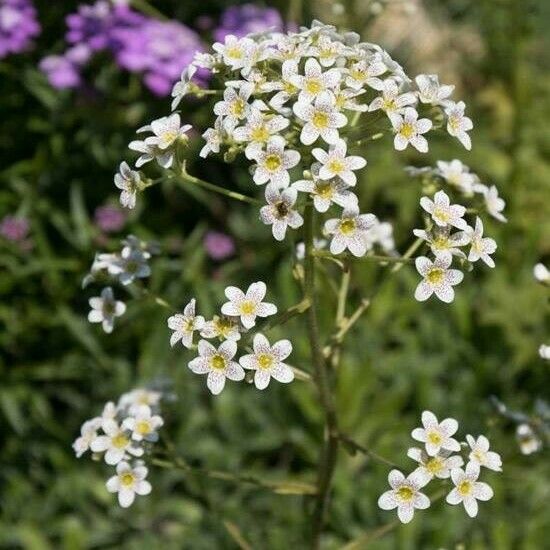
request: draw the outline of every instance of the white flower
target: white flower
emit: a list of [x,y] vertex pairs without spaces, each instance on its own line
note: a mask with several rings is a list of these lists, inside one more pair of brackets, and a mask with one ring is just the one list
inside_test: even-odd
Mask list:
[[220,148],[222,141],[223,143],[224,135],[223,124],[221,118],[216,118],[214,128],[208,128],[202,135],[206,142],[199,153],[199,157],[205,158],[212,152],[216,154],[220,152]]
[[121,507],[126,508],[130,506],[134,501],[136,495],[146,495],[150,493],[152,489],[151,484],[145,480],[149,470],[144,466],[140,465],[133,468],[126,462],[120,462],[117,466],[116,471],[116,475],[111,477],[106,484],[107,490],[112,493],[118,492],[118,500]]
[[234,341],[226,340],[216,349],[215,347],[205,340],[200,340],[198,344],[199,357],[192,360],[188,365],[190,369],[197,374],[207,374],[207,386],[213,395],[217,395],[223,390],[226,378],[236,381],[244,380],[244,371],[240,365],[233,360],[237,350],[237,345]]
[[287,127],[291,123],[288,119],[279,115],[268,117],[258,109],[253,109],[249,115],[245,125],[237,128],[233,131],[233,138],[237,141],[247,143],[245,154],[248,159],[254,159],[273,134],[276,134]]
[[467,209],[461,205],[451,205],[449,197],[444,191],[440,190],[434,196],[433,202],[429,197],[421,197],[420,204],[423,209],[430,214],[434,222],[440,227],[452,226],[463,230],[469,227],[463,217]]
[[261,185],[270,182],[278,187],[287,187],[290,182],[290,178],[288,170],[297,165],[300,159],[300,155],[297,151],[285,150],[285,140],[280,136],[272,136],[267,143],[265,151],[254,151],[254,158],[257,162],[252,180],[258,185]]
[[254,353],[242,356],[239,361],[243,368],[255,371],[254,380],[256,388],[262,390],[267,387],[272,376],[276,380],[282,383],[290,383],[294,378],[294,374],[291,368],[282,361],[288,357],[292,351],[292,345],[289,340],[281,340],[275,343],[271,346],[266,337],[259,333],[254,336],[253,345]]
[[328,153],[322,149],[316,148],[312,149],[312,154],[322,165],[319,172],[320,179],[325,180],[329,180],[337,176],[350,186],[355,186],[357,179],[353,171],[361,169],[365,167],[367,163],[365,159],[359,156],[346,156],[347,149],[347,145],[345,141],[338,139],[335,144],[331,146]]
[[164,422],[161,416],[152,414],[151,408],[146,405],[140,405],[131,416],[124,419],[122,425],[123,428],[132,432],[132,439],[139,442],[143,440],[155,442],[158,438],[157,429],[161,427],[164,423]]
[[107,464],[114,465],[120,462],[129,454],[136,456],[140,456],[144,453],[142,448],[134,446],[132,441],[128,434],[127,430],[123,428],[113,419],[104,419],[101,427],[105,435],[99,435],[91,442],[90,447],[93,452],[105,452],[104,459]]
[[130,284],[136,279],[149,277],[151,274],[151,269],[147,262],[149,256],[140,250],[132,247],[127,246],[122,249],[120,256],[114,262],[109,265],[108,270],[111,275],[117,276],[120,283],[125,286]]
[[550,360],[550,346],[548,345],[543,344],[538,348],[539,356],[543,359]]
[[497,245],[493,238],[483,238],[483,224],[481,219],[477,216],[476,220],[475,229],[468,226],[464,232],[472,245],[468,257],[468,261],[475,262],[480,259],[487,265],[492,268],[496,266],[490,255],[496,251]]
[[426,485],[426,480],[420,476],[414,473],[410,474],[407,478],[398,470],[394,469],[389,473],[388,480],[392,489],[382,494],[378,501],[378,506],[384,510],[391,510],[397,508],[398,519],[403,523],[409,523],[413,518],[415,509],[427,509],[430,505],[430,499],[424,494],[419,492],[422,487]]
[[455,86],[451,85],[440,85],[438,76],[434,74],[420,74],[414,79],[419,89],[418,94],[419,99],[422,103],[434,105],[439,105],[446,106],[451,102],[448,99],[454,91]]
[[268,303],[262,301],[266,293],[266,285],[262,282],[257,282],[250,285],[245,295],[238,287],[230,286],[225,289],[225,294],[229,301],[224,304],[221,309],[222,313],[229,316],[240,317],[242,323],[245,328],[250,329],[255,325],[256,317],[265,317],[273,315],[277,312],[277,308],[274,304]]
[[440,228],[436,226],[432,232],[428,232],[424,230],[416,229],[413,230],[414,235],[427,242],[434,256],[440,258],[452,258],[453,255],[463,258],[467,257],[458,247],[467,245],[470,241],[469,236],[464,232],[460,232],[450,233],[450,227]]
[[451,262],[451,256],[439,257],[435,257],[434,263],[426,257],[421,256],[415,259],[416,270],[422,275],[423,279],[418,285],[414,295],[416,300],[421,301],[425,301],[435,292],[436,296],[442,301],[446,303],[451,303],[454,299],[455,293],[452,287],[458,284],[462,281],[464,276],[461,271],[454,269],[449,269]]
[[500,455],[497,453],[489,450],[490,445],[489,440],[485,436],[481,435],[476,439],[470,435],[466,435],[466,439],[471,451],[469,455],[469,460],[474,463],[479,467],[483,466],[493,471],[502,472],[502,461]]
[[180,79],[173,87],[171,94],[173,98],[171,106],[171,110],[174,111],[177,107],[185,95],[187,95],[194,84],[192,81],[192,79],[195,74],[197,70],[197,66],[192,63],[186,68],[182,71]]
[[97,432],[101,425],[102,419],[97,417],[87,421],[81,426],[80,437],[77,438],[72,445],[76,455],[79,459],[90,447],[91,443],[97,436]]
[[112,333],[115,318],[123,315],[126,310],[126,305],[121,301],[116,301],[111,287],[107,287],[102,290],[100,297],[94,297],[89,299],[89,304],[92,309],[88,315],[88,321],[92,323],[102,323],[103,330],[107,333]]
[[251,58],[256,48],[254,41],[249,38],[238,38],[233,35],[226,35],[224,44],[217,42],[213,44],[212,48],[223,57],[223,62],[234,70],[250,67],[252,62]]
[[[141,154],[136,161],[136,166],[138,168],[151,161],[156,160],[159,165],[166,169],[171,168],[174,158],[173,152],[171,150],[161,151],[156,147],[147,143],[143,140],[134,140],[128,145],[129,149],[141,153]],[[149,127],[145,127],[138,130],[137,132],[144,131]]]
[[272,234],[276,240],[281,241],[285,238],[286,231],[288,226],[295,229],[303,225],[303,218],[293,207],[297,198],[297,190],[293,187],[280,191],[272,184],[267,186],[265,193],[266,200],[268,204],[260,209],[260,218],[263,223],[267,225],[272,225]]
[[337,178],[327,181],[315,178],[315,179],[300,180],[292,184],[292,187],[300,191],[312,194],[315,209],[319,212],[326,212],[333,203],[345,208],[343,209],[357,207],[358,201],[357,196],[350,191],[350,186]]
[[189,348],[192,346],[193,335],[194,331],[199,331],[203,329],[205,322],[204,317],[195,315],[195,306],[196,302],[194,298],[185,306],[183,314],[177,314],[170,317],[167,322],[170,329],[174,331],[170,339],[170,345],[173,346],[180,340],[184,347]]
[[233,318],[225,316],[214,316],[212,320],[206,321],[204,326],[200,333],[203,338],[219,338],[225,340],[239,341],[241,337],[238,321]]
[[157,148],[162,151],[166,150],[174,146],[177,141],[185,137],[186,139],[186,133],[193,127],[189,124],[181,126],[180,114],[174,113],[175,114],[152,121],[150,125],[150,130],[154,135],[146,138],[145,141],[146,144]]
[[325,222],[324,230],[328,235],[332,235],[332,239],[330,245],[330,252],[333,254],[338,254],[342,252],[347,248],[354,256],[359,257],[364,256],[367,250],[367,238],[366,231],[375,224],[376,217],[372,214],[359,214],[358,207],[349,207],[344,210],[340,219],[330,219]]
[[370,87],[377,89],[379,89],[383,86],[383,82],[378,77],[386,72],[387,68],[378,55],[374,55],[370,60],[362,60],[354,64],[350,67],[345,81],[346,85],[355,90],[361,89],[365,84]]
[[388,222],[381,222],[377,219],[374,224],[367,232],[367,242],[369,251],[374,245],[378,244],[384,252],[391,253],[395,252],[395,244],[393,236],[393,226]]
[[110,401],[105,404],[101,414],[100,420],[115,419],[117,416],[119,411],[119,407],[118,407],[112,402]]
[[485,186],[480,188],[484,196],[485,203],[488,213],[496,219],[502,222],[507,222],[506,217],[501,213],[505,207],[505,201],[499,197],[498,190],[494,185],[489,188]]
[[467,166],[460,161],[455,159],[449,162],[441,161],[437,161],[438,170],[441,176],[451,185],[456,187],[463,192],[467,194],[472,193],[474,184],[476,183],[476,176],[470,172]]
[[251,107],[248,100],[253,90],[253,84],[244,84],[237,90],[231,87],[227,87],[224,91],[223,100],[218,102],[214,106],[214,113],[223,118],[224,128],[228,131],[232,131],[237,125],[239,121],[245,119],[249,114]]
[[471,139],[467,132],[473,128],[473,124],[470,118],[469,118],[464,115],[465,105],[461,100],[459,103],[450,102],[450,105],[444,110],[448,118],[447,123],[447,130],[450,135],[457,138],[467,150],[471,150]]
[[290,81],[294,86],[300,90],[298,98],[298,102],[303,102],[310,103],[320,94],[328,90],[335,89],[339,84],[341,77],[341,73],[339,69],[333,69],[323,72],[322,68],[318,61],[314,58],[310,58],[305,62],[304,75],[295,74],[291,76]]
[[298,94],[299,90],[292,82],[292,78],[298,73],[298,67],[296,63],[292,61],[285,61],[282,66],[281,73],[281,78],[275,83],[275,89],[280,90],[273,96],[269,102],[269,105],[276,111],[283,111],[284,107],[283,106],[292,98]]
[[122,162],[119,167],[119,172],[114,177],[114,182],[116,187],[121,190],[120,197],[120,204],[124,207],[131,209],[135,208],[136,200],[136,195],[140,187],[141,179],[139,172],[132,170],[126,162]]
[[338,112],[335,103],[334,95],[328,92],[323,92],[317,96],[313,104],[306,102],[297,101],[293,106],[294,113],[302,120],[306,122],[302,129],[300,136],[301,142],[305,145],[310,145],[316,141],[320,136],[326,143],[333,144],[339,139],[339,134],[337,129],[347,125],[347,120],[346,116]]
[[368,105],[364,104],[360,104],[356,102],[356,98],[366,93],[366,90],[341,89],[334,92],[335,98],[335,104],[337,109],[342,110],[349,110],[361,112],[364,112],[368,110]]
[[145,388],[137,388],[129,392],[125,393],[119,398],[118,407],[121,409],[127,409],[128,414],[134,414],[142,405],[146,405],[152,409],[157,409],[163,393]]
[[541,263],[539,263],[534,266],[533,273],[534,277],[537,281],[542,283],[546,283],[550,282],[550,272],[546,266]]
[[453,455],[448,451],[440,451],[437,455],[433,456],[428,455],[424,449],[413,447],[408,450],[407,455],[421,465],[412,473],[415,473],[428,481],[432,480],[435,477],[439,479],[446,479],[450,477],[451,470],[462,466],[464,462],[461,456],[457,455]]
[[[382,91],[382,95],[375,98],[369,106],[369,111],[382,110],[389,116],[402,113],[407,106],[416,104],[416,96],[411,92],[400,94],[399,86],[394,79],[388,79],[380,83],[379,90]],[[422,133],[429,130],[429,127],[423,132],[419,132]]]
[[435,456],[442,451],[460,451],[460,445],[458,441],[451,437],[458,429],[458,422],[452,418],[448,418],[439,423],[437,418],[431,411],[424,411],[421,417],[423,428],[415,428],[411,433],[412,438],[425,444],[427,454],[430,456]]
[[343,51],[343,45],[341,42],[333,41],[328,35],[321,35],[316,42],[315,45],[310,48],[308,54],[316,58],[323,67],[331,67],[341,55]]
[[460,467],[451,471],[451,477],[455,487],[446,497],[446,502],[452,505],[456,505],[462,503],[468,515],[471,517],[477,516],[478,510],[478,505],[477,500],[486,501],[490,500],[493,496],[493,491],[489,485],[485,483],[477,481],[480,471],[478,466],[471,462],[466,465],[466,471],[463,471]]
[[425,153],[428,151],[428,142],[422,135],[430,130],[432,126],[432,121],[426,118],[418,120],[418,114],[416,110],[410,107],[406,107],[403,111],[403,116],[396,113],[392,114],[390,119],[395,132],[394,143],[395,149],[399,151],[404,150],[410,144],[420,152]]
[[516,431],[516,438],[517,438],[521,453],[525,455],[529,455],[540,451],[543,445],[541,440],[535,433],[531,427],[527,424],[523,423],[518,425]]

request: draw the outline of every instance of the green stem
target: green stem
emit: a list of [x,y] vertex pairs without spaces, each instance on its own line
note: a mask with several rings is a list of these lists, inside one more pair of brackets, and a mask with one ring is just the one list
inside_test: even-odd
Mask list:
[[304,275],[305,297],[312,303],[307,313],[307,324],[311,353],[313,372],[325,418],[324,435],[324,443],[318,468],[317,491],[315,506],[312,521],[312,549],[318,549],[319,547],[329,505],[331,483],[336,464],[339,443],[337,418],[330,386],[328,372],[323,355],[322,347],[320,341],[317,313],[318,307],[317,293],[315,287],[315,258],[313,254],[314,216],[313,205],[308,203],[304,211],[305,245]]
[[317,257],[331,259],[341,260],[372,261],[388,263],[410,263],[413,261],[410,257],[400,256],[373,255],[371,254],[360,257],[353,256],[352,254],[347,253],[343,253],[336,255],[332,255],[330,252],[322,250],[315,250],[311,253]]

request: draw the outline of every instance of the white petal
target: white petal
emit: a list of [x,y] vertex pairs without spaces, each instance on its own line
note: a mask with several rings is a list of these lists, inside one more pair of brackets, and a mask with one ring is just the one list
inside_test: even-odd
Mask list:
[[218,372],[211,371],[208,375],[207,380],[207,386],[213,395],[218,395],[223,389],[225,385],[225,376]]

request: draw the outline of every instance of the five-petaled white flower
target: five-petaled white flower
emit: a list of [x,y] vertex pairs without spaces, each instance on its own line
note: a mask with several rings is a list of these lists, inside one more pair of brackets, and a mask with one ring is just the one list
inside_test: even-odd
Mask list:
[[497,452],[489,451],[490,444],[488,439],[481,434],[477,439],[470,435],[466,435],[466,439],[471,451],[469,455],[469,460],[480,467],[483,466],[494,471],[501,472],[502,470],[502,461],[500,456]]
[[428,481],[434,478],[445,479],[449,478],[451,470],[463,466],[464,462],[462,457],[458,455],[453,455],[448,451],[441,451],[434,456],[428,455],[426,451],[417,447],[412,447],[407,451],[407,456],[419,463],[418,467],[414,472]]
[[251,107],[248,101],[253,90],[253,84],[244,84],[237,90],[231,87],[227,87],[224,91],[223,100],[218,102],[214,106],[214,113],[223,118],[224,128],[228,131],[232,131],[240,121],[246,118],[250,111]]
[[461,101],[457,103],[450,102],[449,106],[444,110],[448,118],[447,121],[447,130],[450,135],[457,138],[467,150],[471,150],[471,139],[467,132],[473,128],[473,124],[470,118],[464,115],[465,107],[465,103]]
[[136,200],[136,195],[140,188],[141,178],[139,172],[132,170],[126,162],[122,162],[119,167],[119,173],[115,174],[114,181],[116,187],[121,190],[120,197],[120,202],[122,206],[131,209],[135,208]]
[[414,79],[418,87],[418,97],[421,102],[426,104],[447,106],[450,102],[449,98],[454,90],[455,86],[451,85],[440,85],[438,76],[435,74],[420,74]]
[[300,90],[298,97],[298,101],[303,102],[311,102],[320,94],[325,91],[335,89],[339,84],[341,77],[341,73],[339,69],[329,69],[325,73],[317,60],[313,58],[309,58],[305,64],[304,71],[304,75],[295,74],[290,77],[290,81],[296,88]]
[[421,197],[420,204],[423,209],[430,214],[434,222],[440,227],[452,226],[463,230],[468,227],[467,222],[463,219],[466,209],[463,205],[455,204],[451,205],[449,197],[444,191],[440,190],[434,196],[433,200],[428,197]]
[[388,481],[392,489],[385,492],[379,497],[378,506],[384,510],[392,510],[396,508],[399,520],[403,523],[409,523],[413,518],[415,509],[427,509],[430,505],[430,500],[426,495],[420,492],[420,489],[425,486],[428,480],[414,472],[406,478],[399,470],[395,469],[388,474]]
[[266,284],[260,281],[251,284],[247,290],[246,294],[242,292],[239,288],[232,286],[228,286],[225,290],[225,294],[229,301],[224,304],[221,309],[222,313],[229,316],[240,317],[242,323],[245,328],[250,329],[255,325],[256,317],[265,317],[273,315],[277,312],[277,308],[274,304],[263,302],[266,292]]
[[475,175],[469,171],[468,167],[459,160],[455,159],[449,162],[441,161],[437,161],[437,166],[439,173],[450,185],[454,186],[464,193],[469,194],[473,193],[473,187],[477,180]]
[[297,198],[297,190],[293,187],[285,189],[281,191],[272,184],[266,186],[265,197],[268,204],[260,209],[260,218],[263,223],[267,225],[272,225],[272,232],[273,236],[276,240],[281,241],[285,238],[286,232],[288,226],[295,229],[303,225],[303,217],[293,208]]
[[452,418],[445,419],[439,423],[437,418],[431,411],[424,411],[421,417],[423,428],[415,428],[411,433],[412,438],[425,444],[426,451],[429,456],[435,456],[442,451],[460,451],[460,445],[458,441],[451,437],[458,429],[458,422]]
[[238,38],[235,36],[230,34],[225,37],[224,44],[218,42],[214,43],[212,47],[214,51],[222,55],[224,63],[234,70],[242,69],[250,65],[251,61],[251,57],[256,47],[254,41],[248,38]]
[[119,400],[118,406],[122,409],[128,409],[128,414],[133,415],[142,405],[146,405],[154,410],[158,408],[162,396],[162,392],[157,391],[146,388],[136,388],[122,395]]
[[427,242],[432,252],[435,256],[440,258],[451,257],[454,255],[463,258],[467,257],[458,247],[467,245],[471,240],[465,232],[460,232],[450,233],[450,227],[440,228],[436,226],[431,232],[418,229],[413,230],[414,235]]
[[133,468],[126,462],[119,462],[116,469],[116,475],[112,476],[106,483],[107,490],[112,493],[118,493],[118,500],[121,507],[126,508],[132,505],[135,499],[135,495],[146,495],[150,493],[152,489],[151,484],[146,479],[149,470],[144,466],[140,465]]
[[417,271],[422,275],[423,279],[418,285],[414,295],[416,300],[421,301],[426,301],[434,292],[441,301],[447,303],[451,303],[454,299],[455,293],[452,287],[460,283],[463,279],[464,275],[460,270],[453,269],[449,269],[452,260],[450,255],[449,256],[437,257],[433,262],[429,259],[423,256],[416,258],[415,263]]
[[149,128],[154,135],[146,138],[145,143],[157,148],[162,151],[166,150],[174,145],[180,139],[187,138],[186,133],[193,127],[188,124],[181,126],[180,114],[174,113],[175,114],[152,121]]
[[502,213],[505,207],[505,201],[499,196],[497,187],[493,185],[494,186],[489,187],[481,185],[477,189],[482,193],[484,197],[485,205],[489,214],[496,219],[504,223],[507,222],[507,219]]
[[215,315],[212,320],[206,321],[203,328],[199,334],[204,338],[219,338],[223,340],[231,340],[236,341],[240,340],[241,336],[239,329],[238,319],[225,316],[219,316]]
[[357,90],[363,88],[365,84],[370,87],[380,90],[383,86],[383,81],[377,77],[384,74],[387,70],[387,68],[379,55],[375,55],[369,60],[362,60],[355,63],[349,68],[345,83],[352,89]]
[[466,472],[459,467],[451,471],[451,477],[455,487],[446,497],[446,502],[452,505],[463,503],[465,510],[470,517],[477,517],[478,509],[478,505],[477,500],[486,501],[490,500],[493,496],[493,491],[489,485],[485,483],[477,481],[480,471],[479,466],[471,462],[466,465]]
[[89,299],[89,304],[92,309],[88,315],[88,321],[92,323],[102,323],[103,330],[107,333],[112,333],[115,318],[123,315],[126,310],[126,305],[121,301],[115,300],[112,288],[111,287],[107,287],[102,290],[100,297],[93,297]]
[[[414,93],[410,92],[400,94],[399,86],[394,79],[388,79],[380,83],[380,86],[376,86],[382,93],[382,95],[375,98],[369,105],[369,111],[375,111],[381,109],[389,116],[402,113],[407,106],[414,105],[417,101]],[[431,125],[423,132],[418,133],[424,133],[430,129]]]
[[183,314],[178,313],[170,317],[167,322],[170,329],[174,331],[170,339],[170,345],[174,346],[177,342],[181,340],[182,345],[189,349],[192,345],[193,335],[194,331],[199,331],[203,329],[205,322],[204,316],[195,315],[195,310],[196,302],[193,297],[185,307]]
[[171,110],[174,111],[177,107],[183,98],[189,93],[191,88],[194,84],[192,81],[192,79],[195,74],[197,70],[197,66],[192,63],[186,68],[182,72],[179,81],[174,85],[172,90],[171,95],[173,99],[171,106]]
[[406,107],[403,111],[403,115],[396,113],[392,114],[390,119],[395,132],[394,143],[395,149],[399,151],[406,149],[409,143],[420,152],[425,153],[428,151],[428,142],[421,134],[428,132],[432,127],[432,121],[426,118],[418,119],[418,113],[414,108]]
[[337,178],[332,179],[327,181],[316,178],[315,179],[299,180],[292,184],[292,187],[299,191],[311,193],[315,209],[319,212],[326,212],[333,203],[345,208],[343,209],[357,207],[358,201],[357,197],[354,193],[350,191],[350,186]]
[[254,336],[253,346],[254,353],[242,356],[239,361],[243,368],[255,371],[254,378],[254,382],[257,389],[263,390],[268,386],[271,377],[282,383],[290,383],[294,378],[294,374],[291,368],[282,361],[292,353],[292,345],[289,340],[281,340],[275,343],[271,346],[266,337],[259,333]]
[[221,144],[224,138],[224,132],[222,120],[218,117],[215,122],[214,128],[208,128],[202,135],[206,142],[199,153],[200,158],[205,158],[211,153],[219,153]]
[[101,427],[105,435],[99,435],[90,443],[90,448],[94,453],[105,452],[104,459],[107,464],[114,465],[123,460],[128,454],[140,457],[143,453],[143,449],[134,445],[128,431],[117,423],[115,419],[104,419],[102,423]]
[[312,154],[321,164],[319,175],[320,179],[325,180],[329,180],[335,177],[339,177],[347,184],[351,186],[355,186],[357,179],[353,171],[361,169],[365,167],[367,163],[365,159],[359,156],[346,156],[347,150],[347,143],[340,139],[330,147],[328,154],[325,150],[318,148],[312,149]]
[[151,269],[147,261],[151,254],[146,253],[139,249],[129,246],[125,246],[118,257],[109,265],[108,270],[111,275],[117,276],[120,283],[125,286],[130,284],[136,279],[149,277],[151,273]]
[[303,101],[296,102],[293,106],[294,113],[302,120],[306,123],[303,127],[300,136],[301,142],[305,145],[311,145],[320,137],[328,144],[335,144],[339,138],[338,128],[345,126],[347,122],[347,117],[338,111],[335,104],[335,96],[329,92],[323,92],[317,96],[313,104]]
[[496,251],[497,245],[494,239],[483,237],[483,224],[481,218],[477,216],[476,221],[475,228],[467,227],[464,232],[470,242],[471,246],[468,256],[468,261],[475,262],[480,259],[487,265],[493,269],[495,266],[495,261],[489,256]]
[[244,371],[240,365],[236,362],[233,359],[237,351],[237,345],[235,341],[227,340],[221,343],[217,349],[211,344],[205,340],[199,340],[198,347],[199,356],[190,361],[188,365],[191,371],[197,374],[207,374],[207,386],[213,395],[217,395],[223,390],[226,378],[235,381],[240,381],[244,379]]
[[358,208],[354,207],[345,208],[340,219],[332,219],[325,221],[324,230],[328,235],[332,235],[332,239],[330,245],[330,252],[333,254],[338,254],[342,252],[347,248],[354,256],[358,257],[365,256],[367,249],[367,230],[374,225],[376,219],[373,214],[360,214]]
[[290,178],[288,170],[297,165],[300,159],[300,153],[292,150],[285,150],[285,140],[280,136],[272,136],[267,143],[265,151],[259,150],[252,151],[256,162],[253,179],[256,184],[261,185],[270,182],[280,188],[289,186]]
[[150,407],[146,405],[140,405],[133,413],[132,415],[123,420],[122,427],[132,433],[132,439],[137,442],[144,440],[154,442],[158,440],[157,429],[161,427],[164,423],[164,422],[161,416],[153,414]]
[[87,421],[82,425],[80,435],[73,443],[73,448],[77,457],[81,457],[83,453],[89,449],[92,441],[97,437],[97,432],[101,425],[102,421],[101,417],[97,417]]

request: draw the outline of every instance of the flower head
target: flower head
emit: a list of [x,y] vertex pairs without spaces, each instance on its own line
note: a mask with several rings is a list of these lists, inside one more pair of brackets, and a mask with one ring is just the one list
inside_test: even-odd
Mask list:
[[92,440],[90,447],[94,453],[105,452],[104,459],[107,464],[114,465],[120,462],[130,455],[140,457],[143,453],[143,449],[135,445],[131,438],[127,429],[118,424],[116,420],[112,419],[106,419],[102,421],[101,428],[105,435],[99,435]]
[[290,178],[288,170],[297,165],[300,159],[300,153],[292,150],[285,150],[285,142],[283,138],[279,136],[272,136],[267,143],[265,151],[261,150],[254,150],[253,153],[256,164],[253,179],[258,186],[269,182],[280,188],[287,187],[290,182]]
[[465,471],[460,468],[457,468],[451,471],[451,477],[455,487],[446,497],[446,502],[452,505],[456,505],[462,503],[468,515],[471,517],[477,516],[478,510],[478,505],[477,500],[486,501],[490,500],[493,496],[493,491],[489,485],[485,483],[477,481],[480,471],[478,466],[472,462],[467,464]]
[[436,416],[431,411],[424,411],[422,414],[422,420],[423,428],[417,428],[412,431],[411,436],[416,440],[425,443],[426,451],[429,456],[435,456],[442,451],[460,451],[460,443],[451,437],[458,430],[458,422],[452,418],[448,418],[439,423]]
[[367,250],[367,230],[374,225],[376,217],[372,214],[360,214],[357,207],[349,207],[344,210],[340,219],[331,219],[325,222],[324,230],[328,235],[332,235],[330,250],[331,254],[338,254],[342,252],[347,248],[354,256],[359,257],[364,256]]
[[420,204],[424,210],[430,214],[434,222],[440,227],[452,226],[461,229],[467,229],[467,224],[463,217],[466,211],[465,207],[461,205],[451,205],[449,197],[444,191],[440,190],[434,196],[433,201],[428,197],[421,197]]
[[89,299],[89,304],[92,309],[87,316],[90,323],[102,323],[103,330],[107,333],[112,333],[115,318],[123,315],[126,310],[126,305],[121,301],[116,301],[111,287],[107,287],[102,290],[100,297],[94,297]]
[[473,128],[473,124],[470,118],[464,115],[465,107],[465,103],[461,101],[457,103],[451,102],[450,103],[445,110],[447,117],[447,130],[450,135],[457,138],[467,150],[471,150],[471,139],[467,132]]
[[425,153],[428,151],[428,141],[421,135],[427,132],[432,128],[432,121],[426,118],[418,119],[418,114],[416,110],[410,107],[406,107],[403,111],[403,115],[396,113],[392,114],[391,119],[395,134],[394,143],[395,149],[399,151],[404,150],[410,144],[420,152]]
[[416,77],[415,81],[418,87],[418,97],[421,102],[426,104],[447,106],[450,102],[449,98],[454,90],[455,86],[449,85],[440,85],[438,76],[434,74],[421,74]]
[[413,447],[408,450],[407,455],[420,464],[414,472],[428,480],[435,478],[442,479],[448,479],[452,470],[461,466],[465,463],[460,455],[452,455],[450,451],[441,451],[432,457],[423,449]]
[[488,439],[481,434],[477,439],[470,435],[466,435],[466,439],[471,451],[469,455],[469,460],[480,467],[483,466],[494,471],[498,472],[502,471],[502,461],[500,456],[497,452],[489,451],[490,444]]
[[475,262],[481,259],[485,264],[492,268],[495,268],[495,261],[489,256],[496,251],[497,245],[493,238],[483,238],[483,224],[481,218],[477,216],[476,221],[475,228],[467,227],[464,233],[467,237],[471,246],[468,256],[468,261]]
[[117,188],[121,190],[120,199],[121,205],[130,209],[134,208],[136,203],[136,195],[140,188],[141,180],[139,172],[132,170],[126,162],[122,162],[119,168],[119,172],[114,177],[114,182]]
[[140,465],[133,468],[127,461],[122,461],[117,464],[116,475],[109,478],[106,484],[107,490],[112,493],[118,493],[118,500],[121,507],[126,508],[132,505],[135,499],[135,495],[146,495],[150,493],[152,489],[151,484],[146,479],[148,472],[147,467]]
[[204,317],[195,314],[195,306],[196,302],[194,298],[185,306],[183,314],[175,314],[168,319],[168,327],[174,331],[170,339],[170,345],[173,346],[180,340],[184,347],[189,348],[192,346],[193,334],[195,331],[199,331],[203,329],[205,322]]
[[312,149],[312,154],[321,164],[319,172],[319,178],[323,180],[329,180],[333,178],[338,177],[348,185],[355,186],[357,179],[354,171],[364,168],[367,164],[366,160],[358,156],[346,156],[347,147],[346,142],[340,139],[335,144],[331,146],[328,152],[318,148]]
[[[369,111],[383,110],[389,117],[397,114],[405,113],[407,107],[416,104],[417,100],[415,94],[410,92],[401,94],[397,82],[393,79],[388,79],[379,84],[376,88],[382,91],[382,95],[375,98],[369,106]],[[409,119],[413,115],[409,110]],[[431,126],[431,125],[425,131],[429,130]]]
[[426,301],[434,292],[441,301],[447,303],[451,303],[454,299],[454,291],[453,286],[458,284],[462,281],[464,276],[461,271],[454,269],[449,269],[451,262],[450,256],[437,257],[433,262],[426,257],[422,256],[415,259],[415,263],[417,270],[423,278],[417,287],[415,293],[415,298],[419,301]]
[[237,317],[234,318],[226,316],[214,316],[212,320],[206,321],[204,326],[200,333],[201,336],[208,339],[213,338],[219,338],[223,340],[227,340],[238,341],[242,337],[239,328],[239,322]]
[[297,190],[294,188],[290,188],[279,191],[272,183],[266,187],[265,197],[268,204],[260,209],[260,219],[264,224],[272,226],[272,234],[276,240],[281,241],[285,238],[287,227],[295,229],[303,225],[303,217],[293,208],[297,198]]
[[357,208],[358,200],[356,195],[350,191],[350,186],[338,178],[328,180],[324,180],[314,177],[314,179],[300,180],[292,184],[292,187],[299,191],[311,193],[315,209],[319,212],[326,212],[333,203],[338,205],[345,209],[350,209]]
[[122,427],[131,432],[132,440],[139,442],[144,440],[154,442],[158,440],[157,429],[161,427],[164,423],[164,422],[161,416],[153,414],[151,408],[146,405],[140,405],[133,413],[132,415],[123,420]]
[[102,418],[98,417],[87,421],[82,425],[80,435],[73,443],[73,448],[77,457],[80,457],[89,449],[92,442],[97,436],[97,432],[101,426]]
[[238,287],[230,286],[225,289],[225,294],[229,301],[224,304],[221,309],[222,313],[229,316],[240,317],[242,323],[245,328],[250,329],[255,325],[256,317],[265,317],[273,315],[277,312],[277,308],[274,304],[263,302],[266,292],[266,285],[262,282],[257,282],[250,285],[245,295]]

